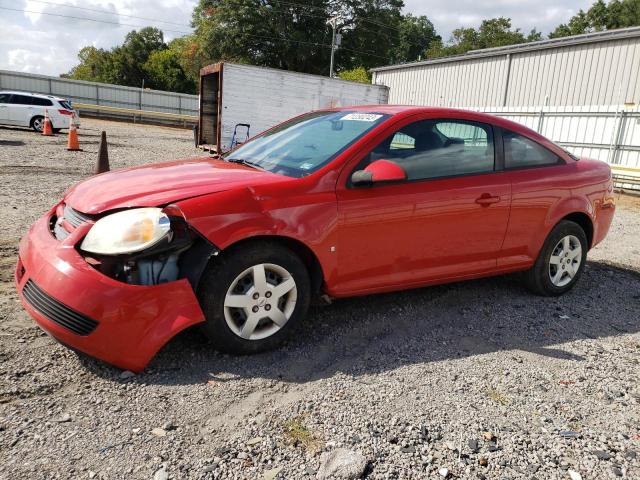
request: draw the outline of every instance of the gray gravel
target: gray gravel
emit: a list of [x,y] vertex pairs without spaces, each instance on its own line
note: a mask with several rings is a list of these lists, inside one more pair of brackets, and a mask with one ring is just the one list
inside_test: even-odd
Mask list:
[[72,353],[41,332],[24,313],[13,290],[12,277],[18,239],[32,221],[59,199],[66,187],[92,172],[100,129],[109,132],[111,165],[115,167],[194,155],[191,131],[83,119],[80,141],[86,152],[72,153],[64,151],[64,137],[41,137],[25,130],[0,128],[0,220],[4,227],[0,235],[0,479],[58,479],[323,478],[329,452],[346,448],[349,458],[367,459],[363,474],[368,478],[561,479],[640,479],[640,199],[620,196],[616,219],[608,239],[593,251],[579,286],[561,299],[545,299],[528,294],[514,275],[336,302],[330,306],[313,308],[293,341],[276,351],[247,358],[216,354],[197,331],[186,331],[164,348],[144,373],[134,376]]

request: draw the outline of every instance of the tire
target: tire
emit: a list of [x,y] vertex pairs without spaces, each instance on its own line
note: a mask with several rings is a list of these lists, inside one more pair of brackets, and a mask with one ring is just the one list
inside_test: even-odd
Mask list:
[[563,220],[554,227],[548,236],[533,267],[524,274],[525,283],[532,292],[544,296],[558,296],[572,289],[578,281],[584,269],[588,248],[588,242],[584,230],[575,222]]
[[61,128],[52,128],[52,132],[55,134],[59,133],[61,130]]
[[[298,256],[290,250],[275,243],[256,243],[233,248],[215,258],[207,267],[200,281],[197,294],[206,319],[203,329],[215,348],[221,352],[235,354],[250,354],[271,350],[279,346],[289,335],[292,330],[306,315],[310,300],[310,282],[308,270]],[[264,272],[265,284],[260,281],[262,267]],[[278,296],[279,292],[285,291],[284,295]]]
[[30,126],[35,132],[41,133],[43,129],[44,125],[44,117],[39,115],[35,116],[31,119]]

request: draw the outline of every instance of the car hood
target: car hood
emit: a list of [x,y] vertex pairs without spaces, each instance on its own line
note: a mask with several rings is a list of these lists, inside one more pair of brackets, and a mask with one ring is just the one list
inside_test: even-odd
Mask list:
[[140,207],[159,206],[183,199],[231,189],[238,187],[248,187],[284,180],[283,176],[220,160],[205,157],[188,159],[165,163],[153,164],[100,174],[77,184],[68,191],[65,197],[65,202],[77,211],[89,214],[97,214],[110,210],[131,207]]

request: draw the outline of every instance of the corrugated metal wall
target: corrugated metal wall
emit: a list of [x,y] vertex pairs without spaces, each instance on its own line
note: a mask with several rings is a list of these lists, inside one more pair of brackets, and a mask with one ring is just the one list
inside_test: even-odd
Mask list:
[[390,87],[389,103],[396,104],[422,105],[452,107],[463,107],[485,105],[501,105],[507,68],[507,61],[505,57],[482,59],[453,63],[439,63],[395,70],[374,72],[373,83]]
[[176,93],[107,84],[73,80],[27,73],[0,70],[0,90],[15,90],[54,95],[69,99],[73,102],[105,106],[198,116],[198,96]]
[[400,66],[389,69],[374,71],[373,83],[390,87],[390,103],[458,107],[491,107],[616,105],[627,103],[640,103],[640,35],[634,38],[628,38],[529,51],[508,53],[498,53],[477,58],[460,58],[455,60]]

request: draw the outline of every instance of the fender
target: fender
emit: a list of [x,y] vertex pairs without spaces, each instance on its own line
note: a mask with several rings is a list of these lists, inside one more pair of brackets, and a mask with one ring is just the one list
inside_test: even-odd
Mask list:
[[337,256],[334,248],[337,243],[337,226],[338,222],[337,203],[334,190],[309,189],[302,185],[295,191],[280,192],[276,187],[267,186],[235,189],[176,202],[188,223],[213,244],[223,251],[236,243],[253,237],[264,236],[282,237],[295,240],[305,245],[316,256],[324,278],[329,283],[337,274]]

